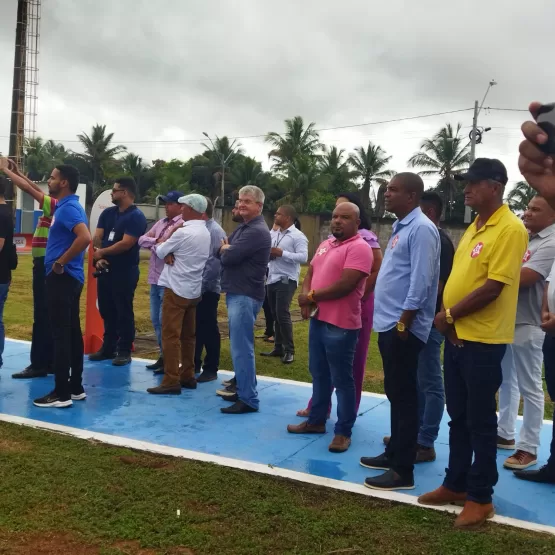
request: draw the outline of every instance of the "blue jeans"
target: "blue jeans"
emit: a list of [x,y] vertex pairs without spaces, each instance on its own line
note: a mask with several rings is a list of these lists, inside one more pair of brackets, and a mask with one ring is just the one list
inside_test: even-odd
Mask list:
[[150,309],[151,317],[158,344],[161,350],[162,342],[162,306],[165,288],[158,285],[150,284]]
[[351,437],[351,431],[357,417],[355,385],[353,375],[353,363],[359,330],[347,330],[313,318],[310,323],[309,336],[309,369],[313,379],[313,389],[312,404],[308,420],[310,424],[325,424],[334,386],[337,398],[337,421],[334,431],[336,435]]
[[237,382],[237,393],[240,400],[254,409],[259,409],[259,402],[257,388],[254,348],[254,326],[257,315],[263,303],[247,295],[226,294],[226,301],[229,323],[230,344],[232,360]]
[[496,394],[502,382],[502,370],[501,363],[507,346],[464,341],[464,347],[459,348],[446,341],[444,357],[445,387],[447,410],[450,417],[449,454],[449,465],[443,485],[451,491],[462,493],[466,492],[468,500],[482,504],[491,503],[494,487],[498,481],[497,458],[497,431]]
[[2,356],[4,351],[5,343],[5,328],[3,320],[3,315],[5,303],[7,299],[10,283],[0,284],[0,369],[3,365],[3,360]]
[[441,360],[441,346],[444,340],[443,336],[436,328],[432,327],[428,341],[419,355],[417,372],[419,396],[419,410],[420,428],[418,438],[418,444],[424,447],[433,447],[438,436],[440,425],[444,411],[445,399]]

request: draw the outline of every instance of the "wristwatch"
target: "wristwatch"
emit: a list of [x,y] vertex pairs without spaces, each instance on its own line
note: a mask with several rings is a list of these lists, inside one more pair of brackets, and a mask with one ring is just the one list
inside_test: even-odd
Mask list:
[[446,322],[451,325],[454,324],[454,319],[451,314],[451,310],[450,309],[446,309],[445,314],[446,312]]
[[314,303],[315,301],[313,297],[315,293],[315,291],[314,289],[308,292],[310,293],[307,294],[307,298],[309,302]]
[[398,332],[402,333],[406,331],[406,327],[404,323],[400,321],[396,323],[396,328]]

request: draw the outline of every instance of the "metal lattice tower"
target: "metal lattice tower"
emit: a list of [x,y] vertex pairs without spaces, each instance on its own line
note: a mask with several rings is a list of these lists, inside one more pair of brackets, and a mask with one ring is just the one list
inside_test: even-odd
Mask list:
[[35,138],[36,130],[37,105],[38,69],[38,61],[40,34],[41,0],[27,0],[28,9],[26,39],[25,90],[24,123],[24,139]]

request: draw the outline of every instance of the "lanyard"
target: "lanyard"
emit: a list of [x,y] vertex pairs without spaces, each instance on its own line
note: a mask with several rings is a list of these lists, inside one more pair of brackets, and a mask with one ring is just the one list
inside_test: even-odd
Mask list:
[[280,237],[280,232],[278,232],[278,236],[277,237],[274,246],[273,244],[273,248],[277,248],[285,236],[286,236],[286,232],[284,232]]

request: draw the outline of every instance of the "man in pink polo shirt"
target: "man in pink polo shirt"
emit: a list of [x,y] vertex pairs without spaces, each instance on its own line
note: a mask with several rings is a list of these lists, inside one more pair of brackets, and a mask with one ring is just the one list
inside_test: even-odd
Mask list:
[[361,327],[361,299],[364,293],[366,279],[370,273],[373,260],[372,250],[357,232],[361,216],[357,206],[349,202],[338,204],[333,213],[331,227],[333,238],[324,241],[317,249],[305,279],[298,299],[303,319],[311,318],[309,336],[309,367],[313,380],[313,390],[312,405],[308,420],[298,425],[288,425],[289,433],[304,434],[322,434],[326,432],[326,420],[334,386],[337,397],[337,419],[334,438],[329,447],[330,452],[345,452],[351,444],[351,431],[356,419],[356,397],[353,373],[353,361],[359,331]]

